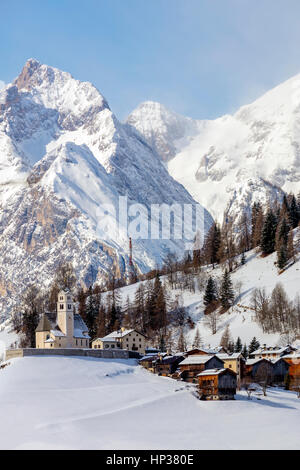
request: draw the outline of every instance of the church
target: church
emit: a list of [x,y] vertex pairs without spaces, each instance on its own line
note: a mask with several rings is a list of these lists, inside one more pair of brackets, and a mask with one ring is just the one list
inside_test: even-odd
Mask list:
[[88,329],[80,315],[74,312],[74,306],[71,293],[68,291],[60,291],[58,295],[57,310],[56,322],[51,322],[50,315],[43,314],[36,329],[36,348],[89,348],[89,342],[90,338],[88,334]]

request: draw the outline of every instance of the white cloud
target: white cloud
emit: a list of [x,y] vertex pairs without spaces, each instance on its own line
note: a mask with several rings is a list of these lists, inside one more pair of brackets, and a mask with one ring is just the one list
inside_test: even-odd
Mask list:
[[5,86],[5,82],[1,80],[0,81],[0,90],[4,88]]

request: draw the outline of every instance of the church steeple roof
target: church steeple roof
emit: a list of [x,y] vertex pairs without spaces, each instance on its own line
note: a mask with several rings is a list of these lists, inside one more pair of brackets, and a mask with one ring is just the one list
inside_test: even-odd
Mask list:
[[36,329],[36,332],[41,332],[50,331],[51,329],[51,325],[49,320],[45,314],[42,314],[42,316]]

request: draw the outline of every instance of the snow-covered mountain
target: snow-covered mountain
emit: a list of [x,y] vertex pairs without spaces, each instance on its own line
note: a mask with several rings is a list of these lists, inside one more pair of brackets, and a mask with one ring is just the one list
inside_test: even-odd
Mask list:
[[[114,270],[118,274],[126,271],[128,264],[128,234],[124,225],[115,234],[114,227],[115,217],[118,213],[119,196],[127,196],[129,203],[134,201],[146,205],[167,203],[194,204],[195,202],[185,189],[171,177],[158,155],[130,125],[120,123],[110,109],[106,100],[91,83],[75,80],[70,74],[29,59],[15,82],[6,86],[0,94],[0,315],[6,311],[7,303],[21,292],[31,282],[39,281],[40,286],[49,283],[58,264],[64,261],[72,261],[79,279],[87,285]],[[183,252],[183,241],[135,240],[134,245],[134,259],[140,271],[145,271],[161,261],[168,250]],[[101,227],[104,204],[113,208],[105,215],[106,227]],[[212,219],[208,212],[203,210],[205,230],[210,224]]]
[[156,103],[147,103],[140,105],[127,119],[145,138],[149,144],[154,146],[164,161],[168,161],[169,172],[176,180],[183,184],[193,197],[210,210],[213,216],[221,221],[224,211],[231,207],[231,215],[234,215],[233,207],[241,209],[247,199],[247,204],[259,199],[263,202],[281,195],[281,190],[296,193],[300,190],[300,74],[273,89],[250,105],[244,106],[233,115],[226,115],[215,120],[193,121],[170,112]]

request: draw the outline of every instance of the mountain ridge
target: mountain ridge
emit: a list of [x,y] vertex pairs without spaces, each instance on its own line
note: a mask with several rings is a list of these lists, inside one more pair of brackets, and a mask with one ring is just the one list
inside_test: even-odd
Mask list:
[[[232,115],[228,114],[213,120],[192,120],[196,134],[190,131],[186,133],[185,118],[164,108],[164,121],[162,131],[159,126],[161,114],[155,116],[154,110],[158,108],[157,103],[145,106],[141,105],[130,114],[127,121],[136,126],[137,130],[143,134],[144,138],[158,143],[163,139],[176,153],[164,152],[160,157],[167,162],[169,173],[186,188],[195,199],[209,209],[214,217],[221,222],[224,214],[234,216],[230,209],[235,188],[244,184],[249,187],[253,185],[261,189],[254,193],[250,203],[261,201],[264,205],[267,200],[273,201],[278,197],[282,198],[284,192],[298,192],[300,188],[300,174],[299,170],[300,156],[300,74],[282,83],[248,105],[244,105]],[[165,133],[165,129],[173,129],[167,125],[173,122],[174,113],[181,124],[181,134],[184,138],[178,138],[180,131]],[[163,152],[163,147],[157,146],[157,152]],[[261,192],[264,180],[268,183]],[[151,111],[149,117],[149,106]]]
[[[44,289],[50,283],[56,268],[61,262],[72,261],[78,281],[87,286],[95,282],[100,282],[114,272],[118,276],[129,276],[129,247],[127,227],[121,226],[115,231],[115,218],[119,210],[119,196],[127,197],[128,205],[139,203],[150,209],[151,204],[197,204],[183,186],[172,178],[156,153],[129,125],[120,123],[110,109],[106,100],[92,84],[76,80],[68,73],[29,59],[16,79],[0,92],[0,255],[3,261],[0,267],[0,307],[3,317],[29,283],[38,282]],[[183,254],[184,240],[136,240],[134,242],[134,262],[138,271],[144,272],[159,263],[168,252],[172,251]],[[108,225],[108,236],[101,224],[105,205],[111,207],[107,215]],[[210,214],[203,209],[203,225],[206,230],[212,221]]]

